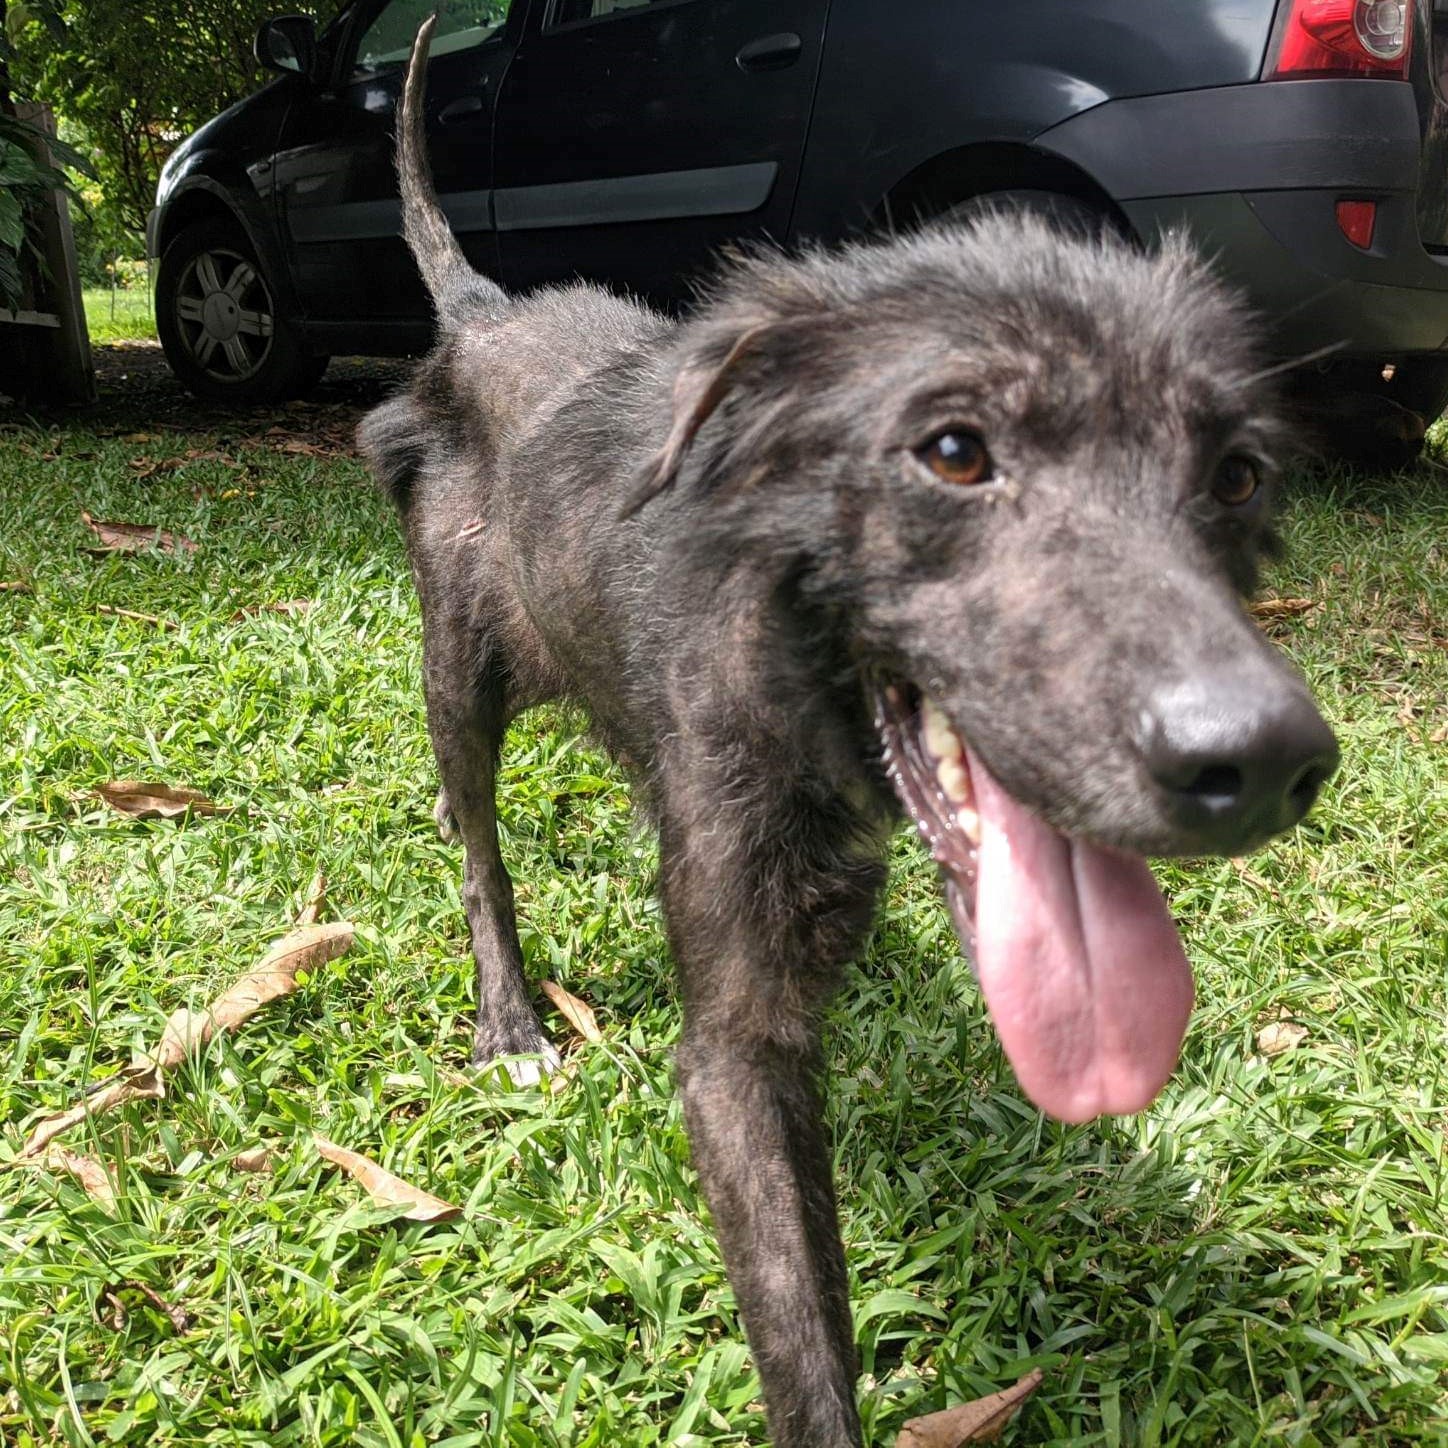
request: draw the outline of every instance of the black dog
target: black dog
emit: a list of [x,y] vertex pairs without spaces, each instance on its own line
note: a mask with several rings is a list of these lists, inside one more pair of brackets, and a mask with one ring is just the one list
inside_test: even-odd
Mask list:
[[442,337],[408,393],[375,410],[361,430],[366,455],[400,508],[424,618],[426,709],[445,794],[466,848],[464,897],[478,972],[477,1059],[550,1052],[529,1002],[492,801],[499,747],[510,718],[546,698],[575,697],[638,777],[661,834],[661,890],[687,1011],[677,1069],[691,1140],[781,1448],[858,1446],[854,1348],[820,1095],[819,1016],[847,961],[863,946],[883,880],[882,848],[904,804],[941,864],[950,908],[1021,1086],[1044,1109],[1069,1121],[1142,1108],[1172,1071],[1193,998],[1189,966],[1142,854],[1242,853],[1300,820],[1337,761],[1336,745],[1299,679],[1257,633],[1238,601],[1253,582],[1280,431],[1258,372],[1250,320],[1181,244],[1151,256],[1008,217],[793,261],[770,255],[738,264],[694,319],[681,325],[587,285],[512,299],[467,266],[435,201],[420,127],[428,25],[408,71],[398,144],[406,235],[436,305]]

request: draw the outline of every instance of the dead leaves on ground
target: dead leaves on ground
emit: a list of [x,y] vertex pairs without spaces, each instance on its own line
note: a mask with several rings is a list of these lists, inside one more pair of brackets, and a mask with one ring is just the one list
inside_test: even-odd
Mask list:
[[[194,1316],[186,1308],[171,1304],[149,1285],[133,1279],[105,1283],[98,1296],[96,1312],[97,1321],[117,1332],[125,1328],[129,1312],[122,1294],[138,1293],[169,1321],[176,1332],[185,1332],[191,1325]],[[101,1311],[103,1307],[109,1310],[104,1316]]]
[[127,780],[107,782],[96,787],[95,792],[106,804],[120,813],[136,819],[177,818],[190,814],[205,816],[224,816],[233,812],[234,807],[217,805],[209,797],[193,789],[156,782]]
[[44,1164],[51,1170],[65,1173],[76,1179],[88,1194],[108,1210],[114,1210],[116,1198],[115,1184],[104,1165],[92,1158],[74,1153],[63,1147],[52,1146],[44,1159]]
[[1257,1050],[1264,1057],[1276,1056],[1296,1048],[1308,1039],[1309,1032],[1306,1027],[1294,1021],[1284,1019],[1269,1023],[1259,1030],[1256,1037]]
[[542,991],[580,1036],[590,1044],[602,1043],[603,1035],[597,1024],[594,1012],[588,1004],[551,980],[544,980],[541,984]]
[[1013,1386],[964,1405],[907,1422],[897,1440],[897,1448],[963,1448],[970,1444],[997,1442],[1006,1427],[1044,1379],[1041,1370],[1035,1369],[1023,1376]]
[[323,1158],[339,1166],[362,1185],[373,1202],[379,1206],[404,1208],[400,1214],[406,1220],[431,1223],[453,1220],[462,1215],[462,1209],[406,1182],[367,1157],[342,1147],[317,1134],[313,1139],[317,1150]]
[[314,600],[303,598],[273,602],[248,604],[236,609],[230,617],[230,622],[236,622],[250,616],[262,613],[274,613],[286,616],[305,616],[314,606]]
[[97,537],[98,545],[85,550],[93,556],[101,557],[117,553],[139,553],[153,550],[169,554],[181,552],[196,553],[198,546],[194,541],[182,535],[170,532],[157,526],[97,520],[87,511],[83,510],[81,516],[83,523]]
[[263,1006],[295,990],[299,975],[313,970],[345,952],[352,945],[354,929],[348,921],[304,926],[278,941],[257,966],[233,982],[202,1013],[181,1008],[168,1019],[155,1052],[94,1089],[80,1102],[66,1111],[42,1120],[31,1132],[20,1152],[22,1159],[36,1159],[59,1136],[81,1122],[132,1102],[162,1098],[165,1094],[165,1076],[203,1046],[217,1031],[232,1032]]
[[96,612],[106,615],[144,623],[158,627],[164,630],[178,631],[180,626],[177,622],[153,615],[120,607],[97,603],[95,607]]

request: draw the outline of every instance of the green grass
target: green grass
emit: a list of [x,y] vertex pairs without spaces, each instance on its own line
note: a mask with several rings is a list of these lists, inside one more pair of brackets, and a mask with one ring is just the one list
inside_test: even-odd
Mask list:
[[[654,846],[630,822],[625,782],[554,713],[514,728],[500,807],[531,966],[594,1003],[607,1040],[587,1048],[543,1010],[578,1070],[552,1095],[466,1080],[471,984],[455,852],[437,840],[419,684],[417,612],[393,525],[356,464],[249,451],[249,473],[208,458],[139,480],[129,463],[142,445],[74,431],[0,437],[0,574],[35,590],[0,594],[0,1266],[0,1443],[36,1444],[543,1445],[745,1444],[763,1440],[758,1390],[700,1202],[670,1078],[679,1015],[651,884]],[[1445,983],[1448,949],[1448,488],[1429,468],[1377,485],[1335,475],[1298,478],[1284,512],[1291,554],[1269,583],[1315,604],[1282,631],[1342,736],[1346,764],[1308,826],[1247,861],[1174,865],[1162,871],[1198,970],[1199,1006],[1180,1071],[1144,1116],[1067,1130],[1027,1107],[1004,1065],[919,848],[902,834],[882,926],[834,1015],[832,1104],[869,1433],[884,1444],[907,1417],[1002,1386],[1035,1364],[1048,1376],[1009,1441],[1084,1445],[1448,1443],[1448,1242],[1445,1238]],[[111,1164],[122,1193],[112,1216],[68,1178],[11,1163],[27,1128],[154,1041],[171,1010],[204,1001],[283,932],[318,865],[331,876],[329,913],[358,923],[355,948],[176,1075],[165,1100],[130,1106],[69,1138]],[[310,1148],[314,1128],[467,1207],[462,1220],[430,1229],[389,1221]],[[88,789],[126,775],[192,785],[241,810],[227,818],[134,824],[97,806]],[[91,560],[81,508],[99,517],[162,524],[198,540],[196,556]],[[1256,1032],[1284,1013],[1308,1031],[1300,1048],[1262,1060]],[[141,1282],[191,1314],[180,1330],[129,1286],[119,1326],[106,1289]],[[228,1158],[260,1143],[276,1148],[273,1177],[238,1176]],[[233,615],[243,604],[314,598],[307,616]],[[101,603],[174,619],[174,632],[96,612]],[[201,435],[166,440],[168,454],[219,446]]]
[[108,287],[91,287],[83,289],[83,301],[90,338],[93,345],[132,340],[154,340],[156,336],[154,313],[147,289],[142,285],[113,291]]

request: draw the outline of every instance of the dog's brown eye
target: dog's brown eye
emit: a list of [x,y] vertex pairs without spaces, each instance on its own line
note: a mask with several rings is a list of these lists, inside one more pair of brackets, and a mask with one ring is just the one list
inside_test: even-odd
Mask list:
[[1212,489],[1214,497],[1222,504],[1229,507],[1239,507],[1249,502],[1257,493],[1261,483],[1260,473],[1256,464],[1249,458],[1239,455],[1233,455],[1224,459],[1218,468]]
[[985,481],[993,477],[993,464],[982,440],[970,431],[958,430],[943,433],[918,451],[917,456],[938,477],[944,481],[959,485],[971,485]]

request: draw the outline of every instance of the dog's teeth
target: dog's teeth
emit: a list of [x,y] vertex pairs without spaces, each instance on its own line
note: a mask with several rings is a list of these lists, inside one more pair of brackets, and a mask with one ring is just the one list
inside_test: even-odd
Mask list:
[[966,836],[973,844],[978,846],[980,842],[980,819],[978,811],[969,804],[963,804],[956,812],[956,819]]
[[958,759],[962,752],[959,739],[944,713],[929,697],[924,696],[921,703],[921,713],[924,742],[933,756],[942,761]]
[[958,757],[952,756],[941,759],[936,766],[936,776],[946,796],[953,804],[967,806],[972,798],[972,794],[969,775],[963,761]]

